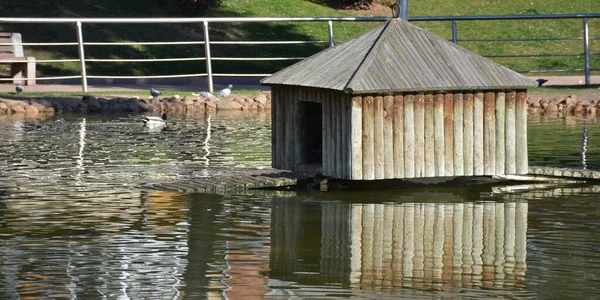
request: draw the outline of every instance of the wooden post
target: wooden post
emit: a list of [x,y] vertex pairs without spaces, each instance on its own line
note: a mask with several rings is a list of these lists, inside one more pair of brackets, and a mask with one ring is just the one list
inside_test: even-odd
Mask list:
[[425,134],[425,129],[424,94],[418,94],[414,96],[414,135],[415,143],[414,148],[415,170],[414,177],[425,177],[425,140],[424,142]]
[[444,95],[444,152],[445,156],[444,163],[445,176],[453,176],[454,174],[454,111],[454,98],[453,94],[449,93]]
[[314,94],[313,98],[317,97],[321,99],[322,107],[322,115],[323,137],[322,145],[323,147],[323,155],[322,170],[323,174],[327,176],[332,176],[331,171],[330,164],[332,151],[332,147],[330,133],[331,133],[330,114],[330,102],[322,96],[321,91],[311,90]]
[[515,121],[516,97],[516,92],[511,91],[506,94],[506,123],[505,132],[506,138],[505,149],[505,158],[506,166],[505,170],[506,174],[516,174],[516,159],[515,155],[516,147],[515,141],[516,137],[515,127],[516,125]]
[[495,150],[496,158],[495,160],[496,164],[495,169],[495,173],[499,175],[506,174],[505,171],[505,92],[498,92],[496,95],[496,152]]
[[464,163],[463,158],[464,154],[463,149],[463,112],[464,102],[462,93],[455,93],[454,96],[454,176],[464,176]]
[[474,171],[473,162],[474,162],[473,153],[474,149],[473,138],[473,107],[474,97],[472,93],[464,93],[463,120],[463,137],[464,143],[463,147],[464,153],[464,176],[472,176]]
[[288,89],[288,97],[286,105],[286,113],[285,117],[286,129],[286,133],[285,140],[286,144],[285,165],[285,169],[290,170],[294,169],[295,151],[295,141],[294,137],[295,132],[294,128],[295,122],[296,101],[295,92],[293,89]]
[[363,151],[363,180],[371,180],[375,179],[374,160],[374,122],[373,118],[374,114],[374,100],[372,96],[363,97],[362,116],[363,146],[362,153]]
[[384,168],[385,172],[384,177],[386,179],[391,179],[395,178],[394,169],[394,137],[393,133],[394,127],[393,121],[394,113],[394,96],[385,96],[383,100],[384,116]]
[[484,175],[495,175],[495,155],[496,144],[495,146],[496,139],[495,132],[496,134],[495,125],[496,121],[495,118],[495,92],[486,92],[484,102]]
[[425,156],[425,177],[436,177],[435,169],[435,155],[434,114],[434,102],[432,94],[426,94],[424,100],[425,104],[424,113],[424,126],[425,144],[424,148]]
[[516,118],[516,139],[515,143],[516,147],[516,174],[528,174],[528,160],[527,137],[527,94],[526,90],[517,90],[515,120]]
[[305,100],[303,96],[305,89],[303,88],[293,88],[297,94],[297,109],[295,115],[295,124],[294,128],[295,136],[294,134],[295,144],[295,153],[293,170],[296,171],[297,167],[298,166],[305,163],[305,159],[308,152],[313,150],[306,147],[305,116],[305,106],[303,101]]
[[384,163],[385,165],[384,156],[384,121],[383,96],[376,96],[374,100],[374,134],[375,168],[375,179],[384,179]]
[[474,170],[474,175],[484,175],[484,143],[483,138],[484,116],[484,94],[480,92],[474,95],[473,123],[473,136],[474,150],[473,154],[474,160],[473,164]]
[[352,99],[351,114],[351,118],[352,126],[351,130],[352,148],[351,154],[352,160],[351,171],[352,169],[352,175],[351,179],[355,180],[359,180],[363,179],[363,157],[362,152],[363,142],[362,119],[362,96],[354,96]]
[[393,114],[393,124],[394,156],[394,172],[395,178],[404,178],[404,141],[403,137],[404,133],[404,103],[403,95],[394,95]]
[[413,178],[415,169],[414,166],[414,145],[415,141],[414,136],[414,99],[413,95],[408,94],[404,96],[404,178]]
[[335,108],[332,114],[332,118],[335,122],[334,131],[336,146],[335,155],[336,159],[335,160],[334,165],[336,172],[336,177],[341,179],[342,175],[342,155],[343,151],[342,146],[342,127],[341,129],[342,121],[342,116],[341,111],[342,113],[341,99],[334,94],[332,94],[336,92],[330,92],[330,98]]
[[445,148],[444,143],[444,98],[443,94],[439,93],[434,95],[434,138],[435,142],[434,149],[436,176],[441,177],[445,176],[445,156],[444,152]]
[[278,155],[279,151],[278,146],[278,115],[280,94],[278,86],[273,86],[272,89],[271,117],[271,150],[272,161],[271,166],[273,168],[279,168],[278,159]]

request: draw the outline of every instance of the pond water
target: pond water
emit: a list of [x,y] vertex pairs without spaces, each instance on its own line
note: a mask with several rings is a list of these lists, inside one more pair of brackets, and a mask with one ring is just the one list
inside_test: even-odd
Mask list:
[[[229,168],[267,168],[270,164],[270,115],[257,113],[219,114],[209,116],[172,116],[166,131],[151,132],[141,126],[140,116],[100,116],[62,115],[28,120],[16,117],[0,117],[0,299],[251,299],[426,298],[486,298],[600,299],[600,186],[588,185],[551,186],[471,184],[465,186],[342,191],[324,193],[305,191],[260,191],[215,195],[159,191],[146,188],[149,184],[183,179],[190,174],[205,174]],[[529,164],[600,169],[600,124],[596,119],[529,117]]]

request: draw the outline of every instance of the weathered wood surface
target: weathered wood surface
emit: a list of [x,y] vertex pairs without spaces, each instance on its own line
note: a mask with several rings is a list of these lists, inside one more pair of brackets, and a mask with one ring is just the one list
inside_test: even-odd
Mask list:
[[378,96],[374,98],[374,116],[373,120],[374,124],[374,145],[375,167],[374,165],[375,173],[375,179],[384,179],[385,172],[384,167],[385,162],[384,159],[384,119],[383,96]]
[[394,134],[393,130],[394,122],[393,123],[394,114],[393,110],[394,106],[394,96],[385,96],[383,101],[384,117],[384,174],[385,178],[395,178],[394,167]]
[[434,177],[436,168],[435,167],[435,145],[434,122],[434,102],[432,94],[426,94],[425,97],[424,119],[425,151],[425,177]]
[[463,139],[464,143],[463,147],[464,153],[463,157],[464,161],[464,175],[469,176],[473,175],[474,170],[473,163],[473,152],[474,148],[473,139],[473,103],[474,97],[472,93],[466,93],[463,97],[464,101],[463,112]]
[[473,175],[484,175],[484,142],[483,138],[484,132],[484,93],[477,93],[474,95],[473,108],[473,143],[474,147],[473,156]]
[[463,159],[464,155],[463,144],[464,146],[463,133],[463,117],[464,113],[463,110],[464,104],[463,93],[455,93],[454,96],[454,146],[453,155],[454,153],[454,173],[457,174],[464,175],[464,161]]
[[516,174],[526,174],[528,170],[528,163],[527,140],[527,92],[522,90],[518,90],[516,97],[516,107],[515,118],[516,134],[515,143],[516,151],[515,155],[516,165]]
[[375,179],[375,172],[374,137],[375,133],[373,116],[374,116],[374,98],[369,96],[364,98],[363,97],[362,114],[362,127],[363,131],[362,135],[363,139],[363,149],[362,147],[363,155],[363,179],[367,180],[371,180]]
[[484,141],[483,139],[484,147],[484,175],[493,175],[497,173],[495,173],[496,143],[496,120],[495,111],[496,107],[495,100],[495,92],[486,92],[484,97]]
[[435,168],[435,175],[439,177],[446,175],[444,170],[445,164],[444,160],[445,158],[444,149],[445,151],[444,142],[444,98],[443,94],[435,94],[433,100],[434,110],[433,114],[434,122],[434,146]]
[[425,147],[425,127],[424,94],[418,94],[413,96],[414,100],[414,138],[415,142],[414,147],[414,157],[415,161],[414,165],[415,169],[414,177],[425,177],[425,152],[427,151]]
[[512,91],[506,94],[506,104],[505,108],[506,112],[505,129],[505,137],[506,135],[505,144],[505,174],[516,174],[516,163],[515,159],[516,147],[515,141],[516,135],[515,124],[516,96],[516,92]]
[[174,182],[165,182],[149,183],[144,186],[149,189],[174,191],[184,193],[191,193],[195,192],[204,193],[218,193],[232,191],[241,191],[255,189],[270,188],[290,186],[294,186],[304,179],[310,179],[317,174],[307,173],[293,172],[275,169],[246,169],[230,168],[228,169],[218,168],[207,170],[211,177],[197,177],[192,174],[181,176]]
[[351,149],[351,161],[352,179],[360,180],[363,179],[363,138],[362,115],[362,97],[358,96],[352,98],[351,111],[351,135],[352,142]]
[[496,95],[496,147],[495,170],[497,174],[505,174],[505,159],[506,155],[505,152],[505,122],[506,118],[505,111],[505,92],[498,92]]
[[444,105],[443,109],[444,121],[443,119],[444,127],[444,161],[444,172],[445,176],[451,176],[455,175],[454,170],[454,103],[453,94],[448,93],[444,95]]
[[415,177],[415,155],[414,157],[415,149],[414,151],[415,144],[414,121],[414,96],[409,94],[404,96],[404,153],[404,178],[411,178]]
[[396,178],[403,178],[404,176],[404,120],[404,114],[403,110],[404,106],[404,99],[403,95],[395,95],[393,107],[394,111],[393,116],[393,121],[394,157],[394,173]]

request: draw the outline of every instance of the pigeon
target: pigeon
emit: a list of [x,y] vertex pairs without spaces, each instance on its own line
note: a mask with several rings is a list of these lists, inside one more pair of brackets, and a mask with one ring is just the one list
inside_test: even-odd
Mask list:
[[21,84],[17,84],[16,89],[15,87],[16,93],[17,95],[23,92],[24,88]]
[[233,87],[233,85],[231,84],[229,84],[228,87],[220,91],[217,96],[220,97],[226,97],[230,95],[231,94],[231,90]]
[[154,98],[156,98],[161,95],[161,92],[160,91],[153,88],[151,88],[150,91],[151,96]]
[[198,95],[203,96],[205,98],[212,98],[216,97],[211,93],[206,91],[202,91],[198,93]]
[[538,87],[540,87],[545,83],[549,81],[545,79],[544,79],[539,79],[535,80],[538,82]]

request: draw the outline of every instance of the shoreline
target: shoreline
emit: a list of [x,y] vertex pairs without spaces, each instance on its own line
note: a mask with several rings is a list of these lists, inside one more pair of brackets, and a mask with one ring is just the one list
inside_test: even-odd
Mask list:
[[[185,96],[160,97],[155,99],[150,97],[108,95],[103,97],[88,96],[80,97],[24,97],[0,98],[0,116],[9,116],[21,113],[25,118],[43,114],[51,114],[64,112],[68,113],[91,114],[109,114],[114,113],[160,115],[164,112],[171,114],[192,114],[222,111],[263,111],[271,109],[271,92],[262,92],[254,95],[235,94],[224,98],[206,98],[199,95]],[[561,114],[566,115],[593,116],[600,114],[600,92],[585,95],[563,94],[529,95],[527,100],[528,114]]]

